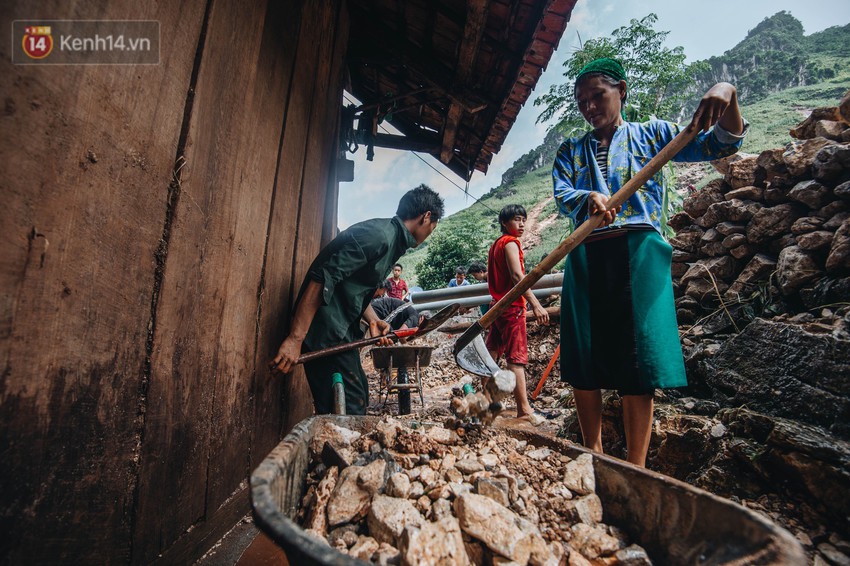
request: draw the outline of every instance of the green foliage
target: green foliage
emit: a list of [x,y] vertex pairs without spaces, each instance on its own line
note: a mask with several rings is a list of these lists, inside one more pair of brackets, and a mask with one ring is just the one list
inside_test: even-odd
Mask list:
[[662,46],[669,32],[652,29],[658,17],[652,13],[639,20],[632,19],[629,25],[615,29],[610,36],[590,39],[564,63],[567,82],[552,86],[548,92],[535,100],[534,105],[545,107],[536,121],[541,122],[556,118],[557,122],[555,128],[565,135],[569,135],[576,130],[584,128],[584,121],[574,103],[573,83],[581,68],[590,61],[602,57],[613,57],[621,62],[628,76],[628,93],[626,112],[629,121],[643,121],[652,117],[673,118],[682,106],[687,88],[696,74],[705,70],[705,65],[701,63],[690,65],[685,64],[685,55],[682,47],[669,48]]
[[460,266],[466,267],[471,262],[486,254],[486,249],[482,240],[474,225],[469,223],[459,223],[453,230],[435,231],[428,246],[426,256],[416,267],[417,283],[425,289],[434,289],[446,286],[449,280],[454,277],[456,268]]
[[501,184],[490,192],[491,195],[495,195],[500,194],[499,191],[509,191],[513,182],[524,175],[532,171],[538,170],[543,166],[547,166],[554,161],[556,151],[564,139],[559,131],[552,129],[545,136],[542,144],[525,154],[515,161],[509,169],[503,174]]
[[813,54],[833,55],[843,57],[850,57],[850,24],[842,26],[834,26],[806,37],[805,41],[808,51]]
[[[557,221],[547,226],[541,233],[541,242],[524,250],[526,273],[534,267],[542,260],[543,255],[551,253],[572,231],[572,224],[567,218],[559,217]],[[562,271],[565,259],[562,259],[554,268],[555,271]],[[540,217],[541,220],[547,216],[544,210]]]

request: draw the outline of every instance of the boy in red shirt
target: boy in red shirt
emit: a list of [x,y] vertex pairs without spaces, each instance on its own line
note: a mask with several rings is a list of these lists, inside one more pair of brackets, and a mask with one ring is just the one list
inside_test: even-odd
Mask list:
[[[538,323],[547,325],[550,320],[547,313],[530,289],[507,309],[500,316],[491,326],[486,341],[486,345],[493,359],[498,361],[501,356],[505,355],[507,366],[516,376],[516,386],[514,393],[517,409],[517,417],[526,418],[535,426],[543,422],[543,418],[534,412],[528,400],[524,368],[528,360],[527,349],[526,308],[526,300],[530,303]],[[520,205],[507,205],[500,211],[499,220],[503,235],[496,240],[489,250],[487,270],[489,291],[495,302],[499,300],[524,277],[524,258],[520,240],[527,217],[525,209]]]
[[402,264],[396,263],[392,269],[392,276],[387,279],[391,283],[391,287],[387,294],[394,299],[406,300],[409,290],[407,284],[401,277],[403,269]]

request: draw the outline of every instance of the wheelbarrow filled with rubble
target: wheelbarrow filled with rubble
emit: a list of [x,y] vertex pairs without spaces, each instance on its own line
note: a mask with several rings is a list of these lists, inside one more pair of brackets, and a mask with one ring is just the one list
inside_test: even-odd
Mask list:
[[251,475],[252,501],[257,525],[284,549],[291,564],[351,565],[372,563],[429,564],[631,564],[713,565],[718,564],[805,564],[802,547],[788,532],[744,507],[674,479],[587,450],[560,439],[528,431],[493,427],[447,428],[377,417],[313,417],[298,424]]

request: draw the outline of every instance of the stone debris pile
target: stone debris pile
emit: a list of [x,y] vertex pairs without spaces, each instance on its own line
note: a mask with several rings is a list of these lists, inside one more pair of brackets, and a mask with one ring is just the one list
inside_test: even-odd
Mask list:
[[682,211],[670,218],[669,225],[678,232],[670,242],[674,249],[672,267],[679,323],[692,323],[721,300],[728,304],[747,300],[755,293],[766,290],[784,299],[813,305],[829,303],[832,296],[846,295],[850,289],[847,277],[850,272],[850,96],[849,92],[837,107],[817,109],[790,133],[798,139],[783,147],[748,156],[734,156],[715,164],[724,177],[709,182],[707,186],[685,198]]
[[312,467],[298,520],[309,534],[350,556],[380,564],[525,565],[541,566],[606,564],[651,565],[645,550],[629,542],[623,530],[602,523],[603,505],[596,494],[592,456],[586,454],[574,459],[546,447],[537,447],[493,429],[451,430],[438,426],[414,430],[391,418],[384,418],[370,433],[362,435],[326,421],[311,442]]

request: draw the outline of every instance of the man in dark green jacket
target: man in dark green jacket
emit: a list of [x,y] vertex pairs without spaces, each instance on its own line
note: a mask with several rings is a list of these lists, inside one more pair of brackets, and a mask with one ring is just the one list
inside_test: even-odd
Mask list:
[[[410,248],[419,245],[432,233],[444,211],[443,200],[436,192],[423,184],[402,196],[395,217],[388,219],[372,219],[353,225],[341,233],[321,251],[310,267],[300,290],[290,331],[270,365],[275,372],[282,374],[290,372],[301,352],[313,351],[353,341],[361,337],[359,324],[362,316],[368,323],[371,337],[386,335],[390,329],[389,325],[379,319],[369,304],[376,289],[381,286],[396,261]],[[360,362],[358,350],[351,350],[305,363],[305,371],[312,392],[316,414],[332,413],[333,401],[331,375],[338,372],[343,376],[347,414],[364,415],[368,404],[368,383]]]

